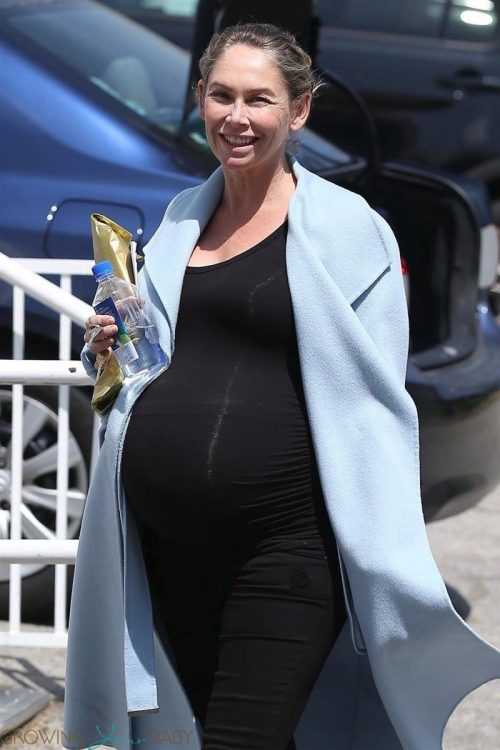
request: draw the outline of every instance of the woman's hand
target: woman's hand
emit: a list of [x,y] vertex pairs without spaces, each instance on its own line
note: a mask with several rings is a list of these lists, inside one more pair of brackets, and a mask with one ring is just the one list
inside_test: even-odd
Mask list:
[[107,351],[115,342],[114,335],[119,331],[112,316],[104,315],[92,315],[85,321],[85,332],[83,338],[85,342],[89,344],[89,351],[95,354]]

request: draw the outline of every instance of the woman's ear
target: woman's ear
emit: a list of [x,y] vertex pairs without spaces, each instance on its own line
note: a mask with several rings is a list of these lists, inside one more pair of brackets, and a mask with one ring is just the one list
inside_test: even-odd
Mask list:
[[290,123],[290,130],[297,131],[303,128],[309,116],[311,107],[312,97],[311,93],[307,91],[299,100],[293,104],[293,112],[292,119]]
[[201,78],[198,82],[198,87],[199,109],[200,117],[203,121],[205,118],[204,95],[205,91],[204,83]]

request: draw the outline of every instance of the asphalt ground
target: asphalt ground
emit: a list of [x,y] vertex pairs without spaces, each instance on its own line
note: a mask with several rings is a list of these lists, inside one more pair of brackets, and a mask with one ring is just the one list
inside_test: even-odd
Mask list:
[[[447,586],[452,586],[466,601],[471,609],[466,621],[480,635],[500,649],[500,485],[475,507],[459,515],[427,525],[429,541],[436,561]],[[464,699],[451,716],[445,731],[444,750],[500,750],[500,680],[495,680],[480,687]]]
[[[500,649],[500,485],[475,507],[459,515],[427,525],[429,539],[436,561],[457,605],[471,608],[466,621],[482,636]],[[0,651],[0,689],[21,685],[44,689],[52,695],[52,701],[41,711],[12,734],[3,736],[0,747],[26,749],[33,747],[49,750],[63,750],[62,742],[65,659],[65,649],[14,647],[2,647]],[[468,696],[456,709],[447,725],[444,741],[444,750],[500,750],[500,679],[482,686]],[[51,630],[46,626],[33,626],[23,625],[23,629]],[[0,620],[0,629],[7,630],[7,622]],[[369,750],[384,750],[383,746]]]

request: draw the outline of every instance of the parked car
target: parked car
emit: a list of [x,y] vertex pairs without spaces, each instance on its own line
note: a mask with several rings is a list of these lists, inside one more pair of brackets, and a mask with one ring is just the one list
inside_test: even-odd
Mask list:
[[[89,215],[97,210],[130,229],[138,243],[146,242],[158,225],[168,202],[181,190],[204,181],[217,164],[208,147],[202,121],[187,105],[201,38],[194,38],[192,54],[101,4],[88,0],[0,0],[0,250],[13,257],[60,258],[91,258]],[[487,292],[498,257],[485,185],[446,173],[389,163],[377,164],[372,157],[344,151],[333,141],[307,128],[300,135],[299,161],[316,173],[365,196],[390,222],[399,241],[408,280],[411,347],[407,386],[415,399],[420,417],[423,508],[428,520],[457,512],[476,502],[500,480],[497,444],[500,402],[500,334],[489,309]],[[23,537],[42,536],[55,529],[55,446],[56,406],[50,389],[26,388],[23,506]],[[91,422],[88,388],[72,389],[73,409],[69,483],[72,513],[69,526],[71,535],[77,538],[88,479]],[[58,324],[55,316],[35,302],[27,302],[27,357],[57,357]],[[42,565],[23,565],[23,618],[48,613],[54,571]],[[0,533],[9,537],[9,496],[8,491],[11,400],[9,389],[0,387],[0,507],[7,522],[0,525]],[[10,357],[12,295],[10,287],[0,283],[0,357]],[[8,565],[0,566],[0,617],[6,617],[8,602]],[[75,292],[89,303],[94,293],[94,280],[84,278],[75,283]],[[77,358],[82,344],[82,331],[74,328],[72,357]]]

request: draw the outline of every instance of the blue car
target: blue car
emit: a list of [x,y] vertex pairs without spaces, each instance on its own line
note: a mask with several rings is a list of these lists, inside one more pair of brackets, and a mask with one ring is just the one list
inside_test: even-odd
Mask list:
[[[218,166],[208,147],[202,123],[189,101],[197,67],[190,64],[201,52],[195,39],[191,53],[155,34],[104,5],[88,0],[0,0],[0,250],[12,257],[59,258],[92,258],[89,213],[102,212],[130,230],[140,245],[145,243],[159,224],[167,204],[180,190],[203,181]],[[399,241],[407,283],[411,338],[407,385],[420,414],[423,507],[427,520],[458,512],[478,501],[499,481],[498,428],[500,421],[500,332],[489,309],[488,288],[494,281],[498,250],[485,185],[450,174],[376,161],[374,148],[359,154],[347,153],[326,137],[309,128],[300,133],[298,159],[309,169],[364,196],[390,222]],[[26,388],[26,419],[30,426],[23,464],[23,537],[28,538],[55,530],[55,467],[53,459],[57,422],[56,395],[51,388]],[[78,537],[88,481],[92,419],[89,388],[73,388],[72,401],[69,535]],[[55,316],[34,301],[27,302],[27,358],[57,358],[58,322]],[[51,611],[52,568],[23,564],[23,616],[33,621]],[[5,479],[10,474],[11,390],[0,387],[0,475]],[[9,285],[0,282],[0,357],[11,358],[12,293]],[[8,597],[8,566],[0,564],[0,617],[6,617]],[[90,303],[96,287],[91,278],[80,278],[74,287],[78,296]],[[9,511],[8,483],[0,481],[0,508]],[[74,328],[72,357],[78,358],[82,343],[82,331]],[[3,523],[0,534],[11,535]],[[336,82],[322,95],[330,96]]]

